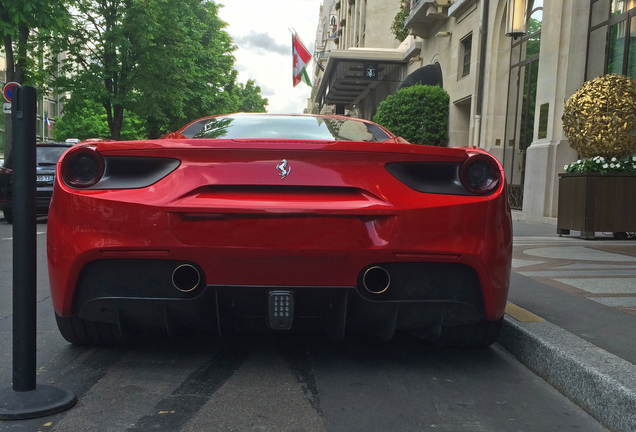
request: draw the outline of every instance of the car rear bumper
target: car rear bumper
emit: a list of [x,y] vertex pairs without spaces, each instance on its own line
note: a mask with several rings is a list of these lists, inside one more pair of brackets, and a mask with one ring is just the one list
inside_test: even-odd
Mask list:
[[[310,212],[264,213],[202,211],[198,209],[109,201],[110,192],[92,192],[90,196],[74,196],[57,189],[48,222],[48,252],[50,284],[54,309],[59,316],[79,315],[86,320],[111,320],[118,316],[157,325],[178,315],[178,321],[208,323],[224,327],[226,309],[223,305],[228,291],[235,304],[242,293],[253,293],[263,307],[263,296],[274,290],[287,290],[297,299],[298,308],[313,302],[304,298],[311,293],[319,293],[316,297],[333,293],[346,300],[333,301],[332,308],[341,308],[338,321],[355,322],[356,311],[371,310],[358,315],[381,316],[390,313],[398,327],[408,327],[402,320],[408,315],[422,317],[416,325],[441,317],[450,322],[453,315],[474,320],[496,321],[504,315],[510,275],[512,240],[510,213],[503,194],[487,200],[459,197],[450,205],[437,205],[426,208],[401,208],[336,212],[330,209]],[[371,295],[362,288],[360,279],[365,269],[380,264],[388,269],[394,287],[381,295]],[[188,263],[201,270],[201,286],[183,298],[172,285],[173,266]],[[84,280],[92,271],[96,275],[128,275],[105,285]],[[412,273],[416,278],[400,287],[400,273]],[[246,322],[253,313],[238,310],[231,314]],[[456,281],[466,268],[474,276]],[[422,296],[402,299],[405,290]],[[150,269],[158,262],[162,271]],[[417,308],[417,313],[408,314],[409,308]],[[94,293],[93,285],[103,287]],[[112,269],[106,263],[117,263]],[[464,311],[466,305],[474,312]]]
[[85,320],[120,324],[123,326],[165,328],[171,333],[178,328],[217,328],[221,334],[242,330],[256,330],[277,329],[277,319],[268,303],[273,292],[292,297],[293,305],[287,329],[307,331],[325,331],[339,338],[343,337],[346,329],[371,330],[389,338],[396,329],[421,330],[434,324],[446,326],[479,322],[485,319],[484,305],[477,273],[469,266],[453,263],[427,263],[409,262],[377,263],[372,268],[383,268],[390,277],[383,293],[369,291],[365,286],[365,268],[360,273],[357,285],[340,287],[288,286],[226,286],[206,284],[204,273],[193,284],[181,285],[175,275],[185,264],[202,273],[202,268],[193,263],[169,260],[135,260],[108,259],[90,262],[83,270],[78,282],[73,314]]

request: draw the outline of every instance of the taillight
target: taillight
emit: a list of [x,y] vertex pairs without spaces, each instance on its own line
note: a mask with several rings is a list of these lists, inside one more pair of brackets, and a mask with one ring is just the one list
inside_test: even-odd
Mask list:
[[77,147],[71,150],[64,158],[61,165],[61,175],[64,182],[69,186],[76,188],[86,188],[95,184],[102,178],[104,171],[104,161],[101,155],[97,152],[95,148],[91,146]]
[[493,192],[499,185],[501,176],[499,166],[495,160],[490,156],[483,154],[471,154],[464,162],[460,168],[459,174],[462,185],[468,190],[473,193],[480,194],[487,194]]

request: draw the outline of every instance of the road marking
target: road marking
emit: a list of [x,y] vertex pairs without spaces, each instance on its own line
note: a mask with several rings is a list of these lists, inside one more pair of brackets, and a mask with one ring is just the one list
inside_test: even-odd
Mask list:
[[507,303],[505,311],[508,315],[520,322],[543,322],[546,320],[518,306],[511,303]]

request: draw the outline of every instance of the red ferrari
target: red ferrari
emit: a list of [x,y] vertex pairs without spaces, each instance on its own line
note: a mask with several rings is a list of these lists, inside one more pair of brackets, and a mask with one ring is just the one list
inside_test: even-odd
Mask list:
[[238,330],[323,331],[341,339],[347,332],[366,331],[387,339],[397,330],[406,330],[442,345],[483,347],[492,344],[499,333],[506,303],[511,268],[512,228],[503,170],[495,158],[476,148],[443,148],[410,144],[374,123],[349,117],[295,115],[236,114],[202,118],[158,140],[126,142],[100,142],[76,146],[65,153],[58,165],[48,223],[48,260],[52,297],[59,330],[67,341],[78,344],[121,344],[145,329],[164,328],[171,335],[185,328],[215,328],[222,335]]

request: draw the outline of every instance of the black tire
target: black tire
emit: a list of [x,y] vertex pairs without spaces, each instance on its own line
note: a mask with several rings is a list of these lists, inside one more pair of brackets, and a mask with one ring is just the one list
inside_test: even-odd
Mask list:
[[9,210],[4,210],[3,212],[5,221],[10,224],[14,223],[13,222],[13,212]]
[[104,323],[87,321],[75,316],[67,317],[62,317],[55,315],[58,328],[64,339],[73,344],[80,345],[120,345],[127,344],[132,342],[132,338],[125,336],[119,325],[110,323]]
[[448,347],[473,348],[484,348],[489,346],[495,342],[499,334],[503,321],[503,316],[500,320],[494,321],[485,321],[474,324],[444,327],[439,338],[433,342],[437,345]]

